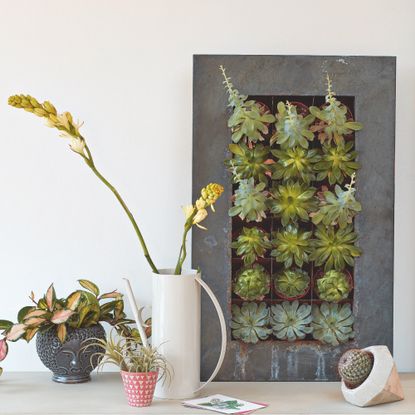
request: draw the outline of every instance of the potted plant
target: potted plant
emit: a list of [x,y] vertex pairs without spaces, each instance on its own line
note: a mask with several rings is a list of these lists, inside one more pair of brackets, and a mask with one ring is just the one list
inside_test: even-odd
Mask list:
[[92,356],[99,361],[98,368],[102,368],[107,364],[112,364],[117,366],[120,370],[126,396],[130,406],[139,407],[143,407],[150,406],[153,400],[155,389],[157,382],[161,382],[170,381],[171,376],[168,364],[164,356],[159,353],[158,349],[150,346],[144,346],[134,338],[121,336],[115,337],[112,330],[107,339],[96,338],[92,344],[85,346],[86,351],[91,347],[96,347],[99,351]]
[[269,239],[269,234],[261,229],[256,227],[249,228],[244,226],[241,233],[238,237],[231,245],[231,248],[236,249],[237,255],[242,257],[245,265],[251,265],[259,258],[264,258],[266,251],[272,248],[272,245]]
[[7,353],[7,342],[14,342],[22,339],[29,342],[36,336],[36,347],[38,355],[43,364],[52,371],[54,381],[62,383],[80,383],[90,380],[90,372],[98,365],[98,360],[93,356],[99,349],[89,348],[87,352],[82,348],[94,338],[105,339],[105,331],[100,323],[105,322],[116,327],[118,332],[123,335],[127,335],[140,341],[140,336],[137,330],[129,327],[133,321],[125,318],[123,296],[117,290],[101,294],[99,288],[89,280],[79,280],[80,285],[86,290],[78,289],[65,298],[57,298],[53,283],[42,298],[36,300],[33,291],[30,296],[33,305],[25,306],[18,312],[17,323],[6,320],[0,320],[0,329],[4,330],[4,337],[2,341],[3,359]]
[[307,272],[299,268],[293,268],[284,270],[275,278],[274,285],[275,291],[278,296],[286,300],[292,301],[303,297],[309,292],[310,288],[310,278]]
[[241,299],[249,301],[260,301],[270,292],[270,276],[266,269],[261,264],[255,264],[251,267],[243,267],[237,274],[236,280],[234,284],[234,291]]
[[316,280],[316,291],[320,299],[325,301],[332,302],[336,303],[341,301],[347,299],[353,287],[352,278],[350,273],[333,270],[331,270],[319,276]]

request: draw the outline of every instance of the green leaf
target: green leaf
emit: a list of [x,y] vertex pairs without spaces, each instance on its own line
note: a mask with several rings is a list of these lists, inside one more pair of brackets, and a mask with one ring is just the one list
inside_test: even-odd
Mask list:
[[19,310],[17,318],[19,323],[23,323],[24,321],[25,316],[31,311],[35,309],[35,307],[31,306],[26,306]]
[[81,286],[91,292],[97,297],[98,297],[100,292],[98,286],[90,281],[85,279],[80,279],[78,281]]
[[8,320],[0,320],[0,330],[8,330],[13,326],[13,322],[12,322]]
[[229,150],[234,154],[242,156],[244,155],[244,151],[243,150],[239,145],[235,144],[229,144]]

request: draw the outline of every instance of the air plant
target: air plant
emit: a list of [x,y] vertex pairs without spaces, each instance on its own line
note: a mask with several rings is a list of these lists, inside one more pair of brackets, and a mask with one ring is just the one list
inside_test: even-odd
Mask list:
[[320,299],[325,301],[332,302],[336,303],[347,298],[352,288],[349,282],[349,280],[346,274],[342,272],[334,270],[330,270],[324,274],[321,278],[318,278],[316,283],[317,287],[317,293]]
[[310,283],[310,279],[309,275],[305,271],[298,268],[292,269],[287,269],[281,272],[277,277],[274,282],[277,293],[284,297],[288,299],[298,298],[305,295],[309,287]]
[[293,302],[284,301],[282,304],[277,304],[271,307],[271,324],[274,334],[278,339],[292,341],[304,339],[306,335],[312,333],[312,328],[308,325],[312,322],[311,309],[311,305],[305,304],[300,304],[297,299]]
[[337,100],[335,94],[332,89],[332,81],[327,73],[327,88],[326,103],[322,110],[312,105],[309,109],[311,114],[321,121],[317,125],[312,127],[312,130],[318,132],[318,139],[323,143],[330,143],[334,141],[336,145],[344,146],[344,135],[348,135],[363,128],[361,123],[350,120],[347,119],[347,107]]
[[309,213],[313,211],[317,208],[317,201],[314,196],[316,189],[305,184],[290,181],[285,184],[281,184],[271,189],[270,193],[271,197],[270,202],[270,208],[271,212],[280,216],[282,225],[285,226],[291,223],[295,223],[299,219],[305,222],[309,221]]
[[229,215],[233,217],[238,215],[242,220],[261,222],[266,216],[265,212],[267,209],[267,192],[264,190],[266,186],[265,183],[260,183],[256,185],[253,178],[249,179],[244,179],[239,182],[239,186],[235,193],[235,197],[234,206],[230,208]]
[[244,302],[241,307],[235,304],[232,305],[232,319],[230,323],[230,326],[232,330],[232,334],[235,339],[239,339],[246,343],[256,343],[260,340],[266,340],[273,331],[266,326],[269,324],[269,310],[263,301],[259,304],[252,302]]
[[229,168],[233,175],[233,182],[236,183],[243,179],[250,179],[251,177],[258,181],[266,183],[268,182],[268,175],[271,176],[270,165],[273,161],[269,159],[269,148],[260,144],[258,144],[251,148],[242,143],[243,144],[230,144],[229,147],[230,151],[234,154],[234,157],[226,161],[225,163]]
[[313,336],[315,339],[333,346],[337,346],[341,343],[345,343],[350,339],[354,338],[353,324],[354,320],[350,304],[345,304],[341,305],[336,303],[330,304],[325,302],[320,305],[313,305],[312,314],[313,319],[311,325],[313,329]]
[[311,239],[312,232],[306,231],[302,231],[295,226],[289,224],[286,228],[273,234],[275,237],[272,241],[274,248],[270,254],[275,257],[276,261],[284,263],[285,268],[290,268],[294,263],[300,267],[309,261],[309,255],[312,251],[311,243]]
[[342,229],[353,222],[353,218],[362,210],[361,205],[355,198],[355,188],[353,187],[355,182],[355,174],[353,173],[349,184],[346,184],[346,190],[344,190],[338,185],[335,186],[335,191],[334,193],[330,191],[325,187],[322,192],[317,193],[320,200],[319,211],[310,213],[313,223],[317,225],[321,223],[327,226],[333,226],[338,225]]
[[355,246],[354,244],[357,240],[357,235],[353,230],[352,225],[349,225],[345,228],[336,230],[335,228],[322,225],[318,225],[313,242],[313,251],[310,257],[311,260],[315,261],[315,266],[320,266],[324,264],[324,270],[327,271],[334,269],[338,271],[342,271],[345,268],[346,264],[352,267],[354,266],[354,258],[361,256],[361,249]]
[[284,150],[271,150],[271,153],[277,158],[277,162],[272,165],[272,179],[277,180],[281,180],[300,179],[308,184],[313,180],[315,180],[314,164],[321,160],[317,149],[310,149],[308,150],[301,147],[295,147],[293,148],[288,148]]
[[251,301],[260,301],[270,292],[270,276],[266,269],[259,264],[255,264],[251,267],[244,267],[237,273],[234,285],[234,293],[244,300]]
[[269,234],[266,232],[256,227],[248,228],[244,226],[241,233],[238,237],[236,241],[232,242],[231,247],[235,249],[238,256],[241,256],[243,260],[245,265],[251,265],[260,257],[264,257],[267,250],[272,248],[272,245],[269,239]]
[[300,146],[307,149],[309,145],[309,141],[313,141],[315,135],[310,130],[310,125],[315,119],[314,115],[310,114],[305,117],[297,113],[297,108],[288,101],[286,103],[280,102],[277,105],[278,112],[276,116],[277,120],[276,125],[276,131],[270,140],[271,145],[275,143],[279,144],[283,149],[292,148],[296,146]]
[[223,83],[229,95],[228,102],[228,106],[234,111],[228,121],[228,126],[232,132],[232,140],[235,144],[245,139],[247,142],[254,143],[264,140],[264,135],[268,134],[268,124],[275,121],[275,117],[266,110],[264,106],[253,100],[248,100],[246,95],[241,95],[231,82],[231,78],[226,75],[226,71],[224,67],[220,66],[221,71],[224,79]]
[[331,146],[325,143],[322,147],[323,153],[321,156],[321,160],[313,166],[317,173],[316,181],[322,181],[327,178],[331,186],[336,183],[342,184],[346,177],[350,177],[361,167],[355,160],[357,153],[356,151],[351,151],[354,145],[351,141],[342,146]]

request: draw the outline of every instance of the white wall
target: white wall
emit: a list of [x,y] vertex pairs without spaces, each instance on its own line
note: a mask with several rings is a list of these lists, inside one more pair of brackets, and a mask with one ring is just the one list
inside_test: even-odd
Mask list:
[[[50,99],[61,111],[68,110],[85,122],[83,130],[100,168],[116,184],[137,217],[155,260],[160,267],[172,265],[176,257],[183,220],[180,206],[191,201],[192,54],[309,54],[394,55],[398,57],[397,91],[395,321],[395,354],[400,370],[415,371],[415,254],[414,184],[415,122],[415,3],[411,0],[350,0],[343,2],[328,0],[300,1],[264,0],[260,1],[180,0],[123,1],[109,0],[34,0],[18,1],[0,0],[0,181],[1,185],[0,222],[0,317],[12,319],[32,288],[40,296],[52,280],[62,295],[73,289],[77,278],[86,277],[98,282],[104,289],[121,288],[120,276],[132,277],[140,301],[146,304],[150,302],[150,281],[148,268],[139,250],[132,228],[110,193],[101,185],[77,156],[67,149],[67,144],[52,130],[45,128],[39,118],[7,106],[7,96],[16,93],[29,93],[41,100]],[[29,345],[19,342],[12,345],[9,359],[2,365],[8,370],[43,370],[34,353],[34,341]]]

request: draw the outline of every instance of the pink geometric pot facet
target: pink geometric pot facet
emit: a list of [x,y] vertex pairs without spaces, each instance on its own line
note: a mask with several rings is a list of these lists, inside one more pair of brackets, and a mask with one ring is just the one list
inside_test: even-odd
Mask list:
[[142,407],[150,406],[153,400],[155,389],[158,377],[158,372],[147,372],[140,373],[121,371],[121,375],[123,380],[124,388],[127,398],[129,406]]

